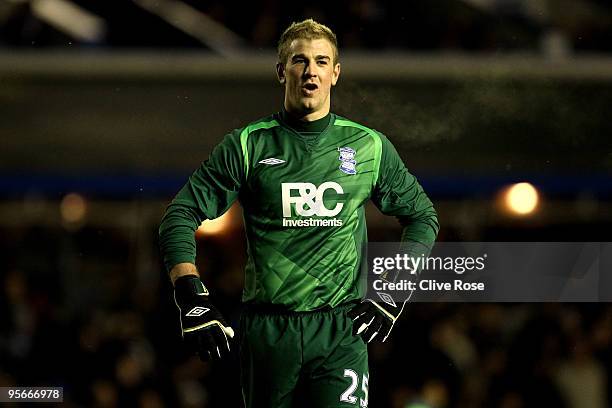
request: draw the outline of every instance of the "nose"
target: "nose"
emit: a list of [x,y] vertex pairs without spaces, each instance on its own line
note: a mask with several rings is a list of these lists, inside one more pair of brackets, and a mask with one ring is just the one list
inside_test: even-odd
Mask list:
[[316,66],[316,62],[314,61],[310,61],[305,65],[304,72],[304,76],[310,78],[310,77],[314,77],[316,76],[316,72],[315,68]]

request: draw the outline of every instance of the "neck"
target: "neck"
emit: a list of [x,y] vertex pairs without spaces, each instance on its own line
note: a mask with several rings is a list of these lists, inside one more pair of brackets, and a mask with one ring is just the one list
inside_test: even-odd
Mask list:
[[289,106],[285,101],[284,107],[286,112],[293,118],[302,121],[306,122],[310,122],[318,120],[328,115],[330,111],[329,105],[324,108],[317,111],[311,111],[304,109],[300,109]]

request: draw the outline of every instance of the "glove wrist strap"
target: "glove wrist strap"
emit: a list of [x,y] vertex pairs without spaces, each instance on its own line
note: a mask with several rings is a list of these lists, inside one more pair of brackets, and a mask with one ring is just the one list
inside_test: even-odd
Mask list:
[[194,275],[186,275],[178,278],[174,284],[174,289],[175,299],[178,305],[183,305],[188,303],[199,296],[208,296],[209,292],[202,282],[200,278]]

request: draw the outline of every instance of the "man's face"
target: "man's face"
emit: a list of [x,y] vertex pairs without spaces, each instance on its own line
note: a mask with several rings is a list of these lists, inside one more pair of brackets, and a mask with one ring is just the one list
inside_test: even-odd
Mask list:
[[295,39],[290,45],[288,58],[286,64],[277,64],[277,72],[280,82],[285,85],[285,96],[284,103],[287,111],[305,120],[312,121],[323,117],[330,111],[330,97],[331,87],[336,85],[340,72],[340,63],[333,64],[333,47],[327,39]]

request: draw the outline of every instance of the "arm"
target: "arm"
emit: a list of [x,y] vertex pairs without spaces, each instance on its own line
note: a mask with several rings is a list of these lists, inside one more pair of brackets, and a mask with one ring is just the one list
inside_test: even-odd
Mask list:
[[170,270],[169,275],[172,284],[174,285],[175,281],[179,278],[183,276],[194,275],[199,278],[200,276],[195,264],[185,262],[177,264]]
[[180,323],[184,342],[188,349],[199,354],[202,360],[220,359],[229,353],[230,347],[228,337],[233,337],[234,333],[221,314],[209,300],[209,292],[202,282],[195,264],[196,246],[194,232],[204,219],[216,218],[225,212],[237,198],[242,179],[242,157],[238,135],[234,133],[227,136],[213,151],[208,159],[194,172],[166,210],[159,229],[160,250],[171,281],[174,287],[174,298],[179,311]]
[[431,250],[439,230],[437,215],[432,203],[414,176],[410,174],[396,150],[386,137],[382,136],[382,155],[379,176],[372,195],[372,200],[383,214],[395,216],[403,227],[401,241],[409,246],[410,243],[417,243]]
[[201,224],[203,220],[216,218],[224,213],[238,197],[238,193],[243,181],[244,173],[242,154],[238,130],[234,131],[225,137],[223,141],[213,149],[208,159],[194,172],[169,205],[162,219],[159,229],[159,242],[162,258],[167,271],[176,276],[183,274],[186,267],[182,266],[175,272],[171,272],[175,266],[184,263],[192,264],[192,274],[197,274],[195,268],[196,246],[194,232]]
[[[395,216],[403,227],[401,238],[403,251],[407,252],[409,256],[429,255],[439,230],[439,225],[436,213],[431,202],[414,176],[409,173],[393,145],[381,134],[382,152],[378,179],[373,190],[372,199],[375,204],[384,214]],[[354,321],[354,333],[362,335],[368,343],[381,334],[380,338],[385,341],[403,310],[405,301],[399,305],[368,299],[350,311],[349,315]]]

